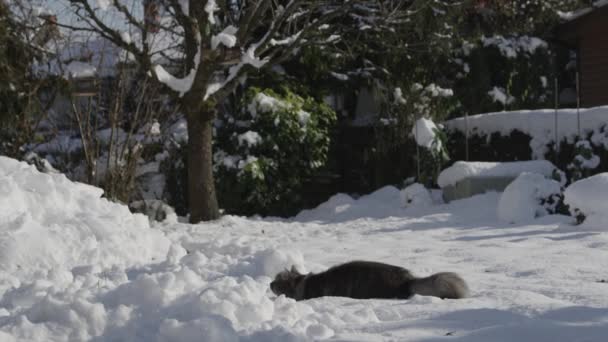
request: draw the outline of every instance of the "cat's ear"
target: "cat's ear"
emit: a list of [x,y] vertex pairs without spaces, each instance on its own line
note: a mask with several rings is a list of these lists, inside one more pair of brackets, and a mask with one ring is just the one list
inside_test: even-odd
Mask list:
[[292,265],[290,272],[295,274],[300,275],[300,274],[296,267],[294,266],[296,265]]

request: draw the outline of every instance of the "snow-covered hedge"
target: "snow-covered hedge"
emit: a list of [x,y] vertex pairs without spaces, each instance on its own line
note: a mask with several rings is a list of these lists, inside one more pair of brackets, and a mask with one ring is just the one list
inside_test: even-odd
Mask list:
[[559,168],[566,171],[569,179],[574,180],[599,172],[608,170],[608,128],[605,119],[608,115],[608,106],[580,110],[581,137],[578,136],[576,109],[563,109],[558,111],[557,122],[557,138],[559,142],[559,152],[556,157],[554,142],[555,138],[555,112],[551,110],[530,110],[490,113],[471,116],[466,120],[462,118],[450,120],[444,123],[448,134],[448,149],[453,159],[465,159],[465,128],[469,127],[469,159],[483,161],[511,161],[535,159],[545,159],[554,161]]

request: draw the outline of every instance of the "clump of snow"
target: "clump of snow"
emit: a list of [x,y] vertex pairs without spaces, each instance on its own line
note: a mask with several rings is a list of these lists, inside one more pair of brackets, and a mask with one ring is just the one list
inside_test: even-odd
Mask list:
[[248,107],[248,111],[254,119],[257,115],[259,109],[262,113],[273,112],[279,110],[284,109],[288,107],[287,103],[271,96],[267,95],[263,92],[259,92],[252,100]]
[[244,64],[248,64],[256,68],[257,69],[259,69],[265,65],[270,60],[267,58],[261,59],[257,56],[255,55],[255,51],[257,47],[258,46],[253,46],[249,48],[248,48],[244,54],[242,56],[242,63]]
[[604,230],[608,230],[608,173],[601,173],[578,181],[567,187],[564,193],[564,201],[570,208],[571,213],[574,215],[581,213],[586,217],[582,226],[595,229]]
[[586,170],[592,170],[597,168],[600,163],[600,157],[593,153],[592,147],[589,141],[585,140],[579,140],[575,145],[575,152],[576,154],[572,163],[568,165],[568,169],[572,171],[574,175],[574,178],[578,179],[582,178],[582,173]]
[[[554,213],[554,208],[558,201],[558,197],[561,193],[561,186],[557,181],[547,178],[541,174],[524,172],[518,176],[515,180],[506,187],[500,198],[497,213],[500,220],[512,223],[516,223],[528,221],[541,216]],[[553,208],[548,208],[549,203]]]
[[261,143],[262,141],[262,137],[256,132],[252,131],[248,131],[244,133],[237,136],[237,140],[239,145],[242,146],[252,147],[257,145]]
[[8,287],[37,280],[52,279],[61,273],[62,281],[70,282],[72,269],[88,265],[107,268],[116,265],[126,267],[164,259],[170,242],[160,232],[152,230],[144,216],[131,214],[126,206],[113,203],[101,198],[103,190],[84,184],[71,182],[64,175],[39,173],[33,166],[4,157],[0,157],[0,268],[0,293]]
[[299,110],[297,113],[298,117],[298,120],[301,126],[306,126],[309,122],[311,117],[311,113],[308,112],[303,110]]
[[238,30],[235,26],[229,25],[221,32],[217,35],[212,35],[211,46],[214,51],[220,44],[221,44],[229,48],[236,46],[237,39],[235,35]]
[[403,96],[403,92],[401,88],[400,87],[396,87],[394,90],[393,94],[395,99],[395,102],[398,104],[406,104],[407,102],[405,98]]
[[415,183],[410,185],[405,188],[400,192],[402,204],[405,207],[409,207],[428,206],[433,204],[433,200],[429,191],[421,183]]
[[490,91],[488,93],[492,98],[494,102],[497,102],[506,105],[513,103],[514,101],[515,100],[513,96],[507,94],[504,88],[499,87],[495,87]]
[[443,88],[433,83],[430,83],[425,89],[425,91],[429,93],[431,96],[436,97],[449,97],[453,96],[453,90],[448,88]]
[[481,40],[484,46],[493,46],[497,47],[503,56],[509,58],[513,58],[517,57],[518,53],[523,52],[530,54],[532,54],[538,49],[546,49],[549,45],[540,38],[527,36],[513,37],[504,37],[500,35],[496,35],[492,37],[486,37],[482,36]]
[[[463,132],[469,131],[469,134],[490,135],[496,132],[504,136],[510,135],[512,131],[517,130],[532,137],[530,144],[533,159],[543,159],[548,150],[549,146],[553,144],[556,134],[558,141],[566,140],[570,143],[574,143],[578,136],[577,119],[577,109],[560,109],[557,113],[557,135],[555,131],[555,111],[548,109],[542,110],[526,110],[489,113],[454,119],[444,122],[444,126],[448,129]],[[608,137],[603,127],[606,123],[606,118],[608,114],[608,106],[580,109],[580,123],[582,135],[592,134],[592,143],[599,146],[601,145],[608,146]]]
[[332,76],[337,79],[341,81],[347,81],[349,80],[349,76],[345,74],[341,73],[339,73],[331,71],[330,74]]
[[208,15],[208,20],[211,25],[214,25],[216,22],[214,13],[220,10],[220,9],[215,0],[207,0],[204,10]]
[[132,43],[132,38],[129,32],[125,31],[124,31],[120,33],[121,38],[125,43],[130,44]]
[[438,128],[435,123],[431,120],[426,118],[421,118],[416,121],[413,128],[411,133],[415,138],[418,145],[429,149],[435,149],[440,150],[442,146],[441,141],[437,139],[437,132]]
[[457,161],[451,166],[443,170],[440,174],[437,181],[438,185],[443,188],[447,186],[454,185],[465,178],[482,176],[483,177],[516,177],[525,172],[535,173],[540,174],[548,178],[552,177],[557,168],[550,162],[545,160],[536,160],[532,161],[510,162],[473,162]]

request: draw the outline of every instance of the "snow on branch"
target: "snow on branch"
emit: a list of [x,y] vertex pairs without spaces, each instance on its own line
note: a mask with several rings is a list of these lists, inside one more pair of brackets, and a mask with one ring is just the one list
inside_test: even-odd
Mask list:
[[200,36],[197,36],[197,42],[198,50],[194,58],[194,66],[186,77],[182,78],[178,78],[170,74],[163,66],[159,64],[155,65],[153,69],[157,79],[162,83],[166,85],[171,89],[179,93],[180,97],[187,93],[191,89],[199,67],[201,58],[201,40]]

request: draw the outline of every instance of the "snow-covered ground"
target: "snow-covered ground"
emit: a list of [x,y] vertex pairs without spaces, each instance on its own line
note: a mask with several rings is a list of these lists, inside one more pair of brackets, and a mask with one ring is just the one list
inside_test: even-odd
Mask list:
[[[304,211],[291,220],[248,218],[227,216],[213,223],[191,225],[170,220],[150,225],[142,215],[131,215],[125,207],[102,200],[98,189],[70,182],[60,174],[39,174],[34,168],[0,156],[0,341],[248,341],[252,342],[325,340],[345,341],[605,341],[608,329],[608,231],[571,225],[572,217],[546,216],[513,225],[497,220],[499,194],[491,193],[445,204],[402,206],[398,189],[387,187],[357,199],[339,194],[314,210]],[[321,298],[299,302],[273,295],[268,286],[275,273],[293,264],[302,271],[320,271],[331,265],[354,259],[376,260],[403,266],[420,276],[442,271],[456,271],[468,281],[472,297],[453,301],[417,295],[409,300],[357,300],[346,298]]]

